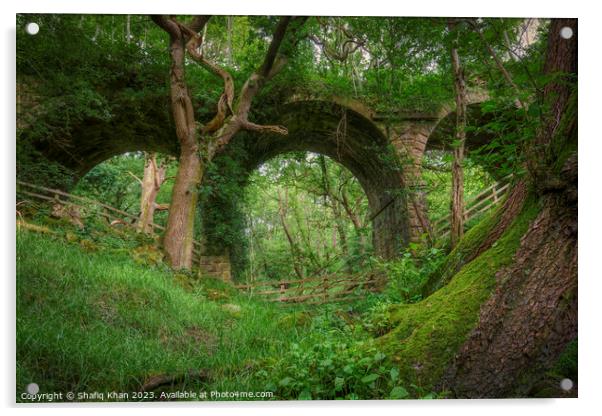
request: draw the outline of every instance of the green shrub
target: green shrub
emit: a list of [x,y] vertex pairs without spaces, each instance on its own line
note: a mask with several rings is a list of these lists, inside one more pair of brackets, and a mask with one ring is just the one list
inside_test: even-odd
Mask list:
[[427,248],[419,246],[415,244],[411,244],[399,259],[380,263],[381,267],[387,275],[388,281],[384,294],[390,301],[395,302],[413,303],[422,299],[421,289],[429,275],[444,261],[445,257],[444,251],[438,248]]

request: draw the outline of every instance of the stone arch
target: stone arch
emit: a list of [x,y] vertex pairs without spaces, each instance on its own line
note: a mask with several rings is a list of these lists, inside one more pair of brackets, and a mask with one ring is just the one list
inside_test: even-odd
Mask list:
[[[290,102],[279,109],[276,117],[272,114],[269,121],[285,125],[290,133],[286,136],[270,135],[238,134],[227,148],[214,159],[215,163],[220,163],[220,159],[228,158],[242,168],[239,178],[243,183],[253,170],[271,158],[286,153],[300,151],[308,151],[325,155],[347,168],[358,180],[367,196],[372,220],[373,246],[376,254],[384,258],[394,258],[409,241],[409,226],[406,210],[402,171],[402,167],[396,151],[382,131],[367,117],[350,108],[331,101],[308,100]],[[229,202],[219,201],[220,195],[210,195],[200,213],[211,211],[212,207]],[[220,254],[216,249],[224,249],[222,241],[213,241],[209,238],[205,243],[206,250],[212,255]],[[204,235],[209,236],[214,234],[206,228]],[[207,175],[206,180],[211,182],[211,176]],[[212,224],[208,227],[216,227],[220,224]]]
[[[429,228],[420,177],[422,157],[426,148],[433,148],[446,142],[454,117],[453,106],[444,106],[438,111],[427,114],[414,114],[402,110],[386,113],[375,111],[359,101],[335,97],[312,98],[292,95],[281,104],[271,106],[269,117],[259,122],[284,124],[289,130],[289,136],[260,135],[241,132],[233,140],[215,159],[231,157],[244,168],[246,175],[267,159],[290,151],[310,151],[323,154],[342,164],[354,174],[366,193],[373,218],[373,244],[377,253],[385,258],[393,258],[409,241],[420,241]],[[74,183],[94,166],[116,155],[126,152],[146,150],[175,155],[179,152],[170,114],[168,99],[151,97],[131,106],[124,105],[123,111],[105,120],[83,120],[70,131],[64,147],[44,142],[35,145],[46,160],[57,162],[75,172]],[[484,98],[476,94],[469,107],[473,111]],[[469,139],[468,146],[481,145],[488,137],[479,137],[478,140]],[[243,148],[242,157],[232,150],[237,146]]]
[[[425,151],[432,150],[451,150],[450,145],[450,139],[454,137],[456,121],[456,114],[455,109],[451,109],[445,115],[441,117],[433,127],[432,131],[429,135]],[[489,113],[483,113],[481,105],[484,100],[476,100],[467,105],[467,119],[469,127],[481,127],[492,121],[497,114]],[[495,139],[495,135],[482,130],[476,130],[470,129],[467,133],[465,148],[467,152],[478,149],[490,143]],[[487,165],[483,167],[492,177],[499,180],[506,174],[496,166]],[[507,111],[516,111],[512,108],[508,108]]]
[[[165,97],[149,96],[136,101],[128,101],[122,104],[118,111],[103,118],[91,117],[74,121],[68,131],[42,138],[38,137],[33,126],[39,119],[43,124],[44,114],[37,114],[35,110],[17,107],[17,117],[21,122],[16,140],[30,143],[38,153],[36,163],[57,163],[72,172],[73,178],[70,185],[72,186],[91,169],[95,166],[113,157],[127,152],[142,151],[156,152],[177,156],[179,147],[172,120],[169,100]],[[18,92],[17,102],[31,100],[30,94]]]
[[[450,138],[454,137],[456,121],[456,113],[455,108],[448,111],[433,125],[432,131],[428,138],[426,150],[435,149],[444,149],[449,148],[450,142]],[[475,102],[471,102],[467,107],[467,119],[469,125],[480,126],[489,122],[493,117],[489,114],[484,114],[481,109],[482,100]],[[468,131],[465,145],[468,150],[472,150],[480,147],[490,142],[492,138],[491,136],[481,132],[477,133]]]

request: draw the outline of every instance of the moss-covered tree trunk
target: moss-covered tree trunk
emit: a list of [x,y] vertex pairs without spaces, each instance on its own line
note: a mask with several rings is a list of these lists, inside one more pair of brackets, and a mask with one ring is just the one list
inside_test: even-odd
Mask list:
[[[550,107],[535,140],[527,151],[530,189],[539,198],[540,212],[522,238],[512,264],[496,273],[497,285],[492,295],[482,308],[477,326],[471,333],[448,370],[440,387],[451,390],[456,397],[505,397],[526,395],[546,370],[550,368],[569,342],[577,336],[577,126],[576,93],[577,51],[577,19],[554,19],[551,24],[544,72],[555,77],[544,89],[544,102]],[[573,35],[569,40],[560,36],[562,27],[571,27]]]

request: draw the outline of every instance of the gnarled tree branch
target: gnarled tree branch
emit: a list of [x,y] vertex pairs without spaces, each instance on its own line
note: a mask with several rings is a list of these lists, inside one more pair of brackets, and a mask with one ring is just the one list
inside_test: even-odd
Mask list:
[[232,106],[234,98],[234,84],[232,76],[227,71],[216,64],[208,60],[203,54],[199,52],[203,39],[201,35],[190,28],[180,23],[179,25],[183,32],[187,33],[190,38],[186,45],[186,48],[191,58],[208,70],[223,79],[224,83],[224,91],[218,102],[217,112],[213,119],[201,129],[204,134],[215,132],[222,127],[227,116],[233,114]]
[[303,24],[307,18],[305,17],[297,17],[283,16],[278,23],[263,61],[257,71],[252,74],[246,81],[242,89],[233,115],[225,129],[221,133],[215,145],[215,151],[217,151],[228,143],[235,134],[241,129],[245,129],[253,131],[273,133],[286,135],[288,133],[287,129],[281,126],[262,126],[249,121],[248,117],[253,99],[267,81],[277,74],[284,66],[286,62],[286,57],[280,51],[285,36],[290,23],[294,22],[299,24],[296,28]]
[[288,130],[286,127],[279,125],[260,125],[247,121],[249,120],[245,120],[241,122],[241,128],[246,129],[244,130],[254,131],[262,133],[272,133],[284,135],[288,135]]

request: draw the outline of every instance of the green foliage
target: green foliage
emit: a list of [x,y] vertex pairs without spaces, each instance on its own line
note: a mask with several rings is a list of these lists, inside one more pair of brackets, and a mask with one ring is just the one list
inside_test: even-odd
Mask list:
[[[255,302],[238,293],[228,285],[214,279],[197,280],[193,275],[174,274],[160,264],[137,261],[137,253],[152,241],[141,235],[118,239],[112,238],[113,228],[101,233],[101,224],[91,224],[82,230],[57,222],[53,224],[54,234],[49,236],[22,230],[17,234],[17,328],[17,383],[24,386],[33,379],[46,391],[132,390],[154,374],[180,374],[191,368],[208,368],[211,377],[201,388],[222,390],[274,391],[276,399],[391,399],[444,397],[444,393],[432,393],[433,384],[474,323],[480,306],[495,285],[494,272],[510,261],[522,235],[537,212],[536,206],[529,206],[496,245],[462,269],[446,287],[421,302],[402,305],[377,297],[367,300],[365,304],[345,307],[330,305],[305,310]],[[200,388],[198,380],[188,380],[174,388]],[[426,251],[424,259],[437,257],[438,253]]]
[[366,334],[360,325],[349,323],[326,309],[322,315],[317,315],[313,320],[307,336],[300,342],[291,344],[289,351],[283,356],[267,362],[266,370],[259,373],[265,380],[267,386],[277,392],[278,396],[306,400],[349,399],[353,400],[382,398],[389,399],[403,399],[410,398],[409,390],[413,392],[413,397],[425,396],[425,393],[400,384],[398,369],[392,364],[388,356],[382,353],[372,340],[366,338]]
[[[307,276],[317,273],[344,271],[361,271],[370,265],[371,246],[370,225],[363,223],[368,210],[367,201],[363,190],[355,178],[343,167],[329,159],[313,153],[292,153],[277,157],[263,164],[251,176],[245,192],[245,210],[247,219],[250,249],[250,274],[256,278],[265,279],[281,279],[295,277],[293,258]],[[359,228],[354,225],[342,201],[346,201],[348,207],[361,223]],[[283,218],[293,241],[289,241],[282,224]]]
[[266,386],[252,375],[257,362],[268,357],[279,356],[288,349],[289,343],[299,341],[297,328],[280,326],[277,319],[281,314],[276,305],[257,304],[236,295],[228,298],[227,303],[235,302],[241,309],[239,316],[234,318],[222,305],[222,301],[209,300],[213,291],[225,290],[224,286],[208,281],[194,285],[192,290],[181,287],[168,270],[140,265],[130,258],[128,253],[109,250],[86,252],[77,244],[23,230],[17,236],[17,391],[22,391],[27,384],[34,381],[40,385],[42,393],[56,391],[135,391],[147,379],[156,374],[182,374],[191,369],[208,369],[212,375],[210,384],[199,385],[199,380],[187,380],[181,388],[199,389],[264,391]]
[[471,152],[470,157],[477,163],[483,166],[486,170],[496,173],[500,178],[510,174],[523,174],[526,154],[524,150],[534,138],[539,127],[539,114],[544,110],[536,103],[532,103],[527,111],[517,108],[513,101],[509,102],[507,98],[486,100],[481,106],[481,113],[491,120],[483,125],[469,127],[467,130],[473,134],[490,136],[489,142],[481,147]]
[[[445,216],[450,216],[451,190],[451,168],[452,156],[447,152],[434,150],[426,153],[423,164],[422,178],[425,184],[426,194],[426,200],[428,208],[428,214],[431,221],[435,221]],[[482,166],[480,161],[471,154],[465,158],[463,166],[464,180],[464,200],[469,201],[495,182],[495,180],[489,172]]]
[[443,250],[434,247],[428,248],[411,243],[399,259],[380,263],[387,277],[387,285],[384,292],[385,299],[393,303],[411,303],[416,302],[422,299],[422,288],[426,280],[441,264],[445,258],[445,254]]
[[[246,183],[246,172],[243,165],[238,163],[239,158],[226,156],[221,158],[208,166],[201,189],[198,210],[201,227],[195,227],[206,242],[206,249],[208,254],[223,255],[224,251],[229,253],[235,278],[239,278],[248,266],[248,239],[245,231],[247,227],[246,218],[243,214],[243,201],[241,197],[244,193],[244,187]],[[232,153],[240,155],[243,150],[233,145],[230,149]]]
[[[79,180],[71,192],[76,195],[82,196],[104,203],[133,215],[139,215],[140,211],[141,185],[138,180],[144,176],[145,159],[144,152],[133,152],[116,156],[97,165]],[[174,177],[177,171],[177,162],[171,161],[167,164],[166,178],[170,178],[161,185],[156,200],[157,204],[170,204]],[[166,226],[168,211],[156,211],[154,217],[154,223],[159,225]]]
[[143,154],[135,153],[115,157],[96,166],[80,180],[74,190],[75,194],[88,197],[97,200],[102,201],[116,208],[131,212],[135,212],[139,209],[140,195],[141,192],[139,183],[130,174],[130,173],[140,178],[143,176],[144,164]]
[[[274,391],[277,399],[392,399],[444,397],[431,390],[477,321],[479,309],[494,288],[496,271],[510,263],[522,236],[539,209],[531,199],[501,238],[477,258],[466,261],[500,219],[497,209],[473,227],[446,258],[442,250],[413,245],[397,260],[375,264],[371,248],[367,198],[360,184],[346,169],[315,153],[287,154],[268,160],[249,176],[245,147],[228,146],[229,155],[208,166],[201,191],[199,238],[204,237],[209,255],[229,252],[235,276],[264,280],[330,273],[358,273],[378,266],[389,278],[385,291],[349,306],[331,305],[309,308],[259,303],[224,283],[189,272],[174,273],[163,263],[158,238],[110,227],[96,212],[88,212],[82,229],[48,217],[50,206],[34,203],[20,208],[39,234],[22,227],[17,234],[17,391],[34,380],[42,391],[133,391],[152,376],[207,369],[209,381],[186,379],[172,390]],[[168,154],[178,150],[169,108],[167,36],[145,16],[17,15],[18,27],[31,19],[39,22],[42,36],[17,35],[17,66],[20,95],[17,140],[17,178],[54,187],[68,188],[84,173],[74,192],[137,214],[141,189],[130,173],[141,178],[144,165],[139,137],[145,137],[143,148],[160,148]],[[484,42],[465,21],[449,31],[447,19],[413,18],[334,17],[309,19],[296,43],[286,38],[282,51],[290,57],[287,67],[255,98],[251,119],[271,120],[292,96],[356,98],[381,113],[437,112],[453,101],[448,46],[457,39],[470,91],[487,92],[489,99],[481,105],[479,123],[470,126],[467,133],[491,138],[486,145],[468,156],[464,165],[466,200],[494,182],[491,175],[522,174],[528,148],[548,110],[538,97],[549,79],[540,76],[544,42],[533,42],[514,62],[507,48],[523,46],[515,40],[521,29],[519,19],[483,19],[475,23],[492,50],[501,56],[519,92],[493,66]],[[262,61],[278,17],[214,16],[207,26],[203,54],[232,73],[237,91]],[[424,174],[431,219],[449,214],[450,152],[434,151],[426,157]],[[212,118],[223,87],[222,80],[190,60],[185,67],[198,122]],[[577,376],[576,341],[559,359],[550,377]],[[70,155],[71,145],[103,144],[91,159],[101,163],[89,171]],[[576,136],[553,145],[550,157],[563,162],[576,147]],[[162,186],[157,203],[169,202],[172,183]],[[163,211],[154,221],[162,225],[167,215]],[[345,47],[351,43],[358,47],[346,55]],[[516,98],[530,105],[517,109]],[[178,166],[172,164],[167,176],[173,176]],[[569,111],[576,111],[576,94]],[[126,39],[126,18],[131,34]],[[387,157],[382,164],[397,163]],[[562,127],[571,127],[572,117]]]
[[49,160],[27,140],[22,140],[18,134],[16,145],[16,176],[18,180],[51,188],[65,189],[71,186],[73,181],[74,173],[70,170],[59,163]]
[[[181,374],[193,368],[208,369],[211,381],[200,386],[198,380],[191,379],[173,388],[207,389],[245,391],[273,391],[276,399],[319,398],[381,398],[400,399],[427,395],[424,391],[400,384],[398,372],[387,357],[368,338],[360,322],[332,307],[310,311],[281,309],[278,305],[255,303],[240,295],[228,285],[214,279],[190,280],[185,276],[174,275],[166,269],[141,265],[130,257],[131,250],[110,250],[111,240],[108,235],[96,242],[104,248],[90,252],[66,234],[73,229],[63,226],[64,233],[47,236],[23,230],[17,234],[17,328],[17,386],[24,386],[33,380],[41,386],[41,392],[60,391],[133,391],[154,374]],[[82,231],[78,238],[93,236],[90,232]]]
[[578,378],[578,341],[575,339],[569,343],[558,359],[556,363],[549,373],[555,375],[560,379],[564,378],[568,378],[576,382]]
[[[168,150],[175,147],[175,137],[170,125],[166,76],[169,67],[166,55],[161,46],[153,47],[135,42],[128,43],[122,36],[115,33],[115,20],[124,23],[124,16],[26,15],[18,15],[17,56],[18,87],[20,91],[18,141],[25,143],[18,148],[32,148],[37,152],[28,152],[30,160],[18,170],[33,170],[31,164],[45,165],[46,161],[40,154],[52,154],[55,160],[83,175],[92,166],[83,166],[73,158],[71,146],[90,145],[119,137],[119,145],[105,143],[92,158],[100,161],[130,149],[139,136],[148,136],[150,140],[164,140],[163,147]],[[40,24],[40,35],[28,36],[21,28],[30,18]]]

